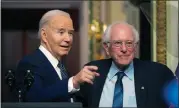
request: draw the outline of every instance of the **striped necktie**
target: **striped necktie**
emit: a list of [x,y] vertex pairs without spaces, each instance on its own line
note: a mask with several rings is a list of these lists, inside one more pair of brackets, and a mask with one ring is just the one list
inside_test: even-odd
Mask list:
[[65,68],[62,62],[59,61],[58,66],[60,68],[62,79],[66,79],[68,76]]
[[114,93],[113,102],[113,106],[111,107],[116,108],[123,108],[123,88],[122,79],[124,75],[125,77],[125,73],[123,72],[118,72],[117,74],[116,72],[117,78],[117,80],[115,86]]

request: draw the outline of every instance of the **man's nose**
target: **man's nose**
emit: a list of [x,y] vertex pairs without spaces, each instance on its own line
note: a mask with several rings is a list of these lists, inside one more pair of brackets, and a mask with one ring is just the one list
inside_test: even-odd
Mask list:
[[70,40],[71,42],[71,37],[69,33],[66,33],[65,37],[65,41],[69,42]]
[[128,51],[127,50],[127,48],[124,42],[121,47],[121,51],[124,52]]

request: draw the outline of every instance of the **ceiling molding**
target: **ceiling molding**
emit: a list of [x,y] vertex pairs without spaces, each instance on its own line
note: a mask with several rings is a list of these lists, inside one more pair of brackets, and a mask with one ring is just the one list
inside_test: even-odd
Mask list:
[[54,1],[38,0],[39,1],[31,0],[22,0],[24,1],[18,0],[19,1],[15,0],[17,1],[9,0],[5,0],[0,3],[2,3],[1,7],[2,5],[2,8],[79,8],[81,5],[82,1]]

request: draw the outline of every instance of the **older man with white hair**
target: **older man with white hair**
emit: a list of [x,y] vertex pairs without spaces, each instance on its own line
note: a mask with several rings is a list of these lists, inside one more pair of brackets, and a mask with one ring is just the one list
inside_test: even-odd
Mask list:
[[125,107],[128,108],[132,107],[143,108],[166,108],[167,104],[162,97],[163,87],[170,81],[175,78],[171,70],[166,66],[159,63],[148,61],[143,61],[135,58],[135,53],[139,40],[139,35],[136,29],[131,25],[126,22],[116,22],[110,25],[106,30],[102,38],[105,51],[110,58],[108,59],[99,60],[90,62],[86,66],[94,65],[98,67],[97,72],[101,75],[94,79],[93,85],[85,84],[80,87],[80,89],[84,97],[84,106],[91,107],[112,107],[121,108]]
[[[79,89],[80,84],[84,83],[84,82],[88,83],[93,84],[93,80],[95,76],[99,76],[99,74],[95,72],[98,68],[95,66],[86,66],[79,72],[74,76],[70,77],[64,66],[63,61],[62,63],[62,58],[68,54],[72,45],[74,32],[73,23],[72,19],[71,19],[69,14],[63,11],[59,10],[51,10],[44,14],[40,21],[39,26],[39,32],[38,32],[40,40],[40,45],[38,49],[32,53],[26,56],[19,62],[16,75],[17,75],[17,86],[23,90],[25,88],[26,92],[24,96],[24,101],[37,102],[55,102],[53,101],[62,102],[69,102],[71,98],[70,97],[71,94],[80,90]],[[27,88],[24,83],[24,77],[25,73],[28,69],[29,70],[34,74],[34,81],[31,87]],[[68,64],[71,65],[73,64]]]

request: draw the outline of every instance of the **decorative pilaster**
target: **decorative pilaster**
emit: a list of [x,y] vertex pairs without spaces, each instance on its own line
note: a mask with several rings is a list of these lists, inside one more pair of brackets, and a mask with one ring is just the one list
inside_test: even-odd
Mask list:
[[[102,13],[101,11],[102,1],[96,1],[92,0],[90,1],[89,2],[90,6],[89,7],[90,12],[89,16],[90,20],[89,28],[88,32],[89,36],[90,49],[89,49],[90,54],[89,59],[91,60],[95,60],[99,59],[104,58],[103,54],[102,53],[102,45],[101,47],[102,43],[101,42],[102,38],[101,38],[103,34],[103,26],[104,22],[103,23],[101,18],[103,18],[103,20],[105,19],[100,15],[104,16],[106,16],[102,14],[105,12]],[[103,7],[104,9],[104,6]]]
[[166,19],[166,0],[162,0],[162,1],[157,0],[156,3],[157,18],[155,19],[157,19],[156,23],[157,23],[156,27],[157,41],[157,62],[164,64],[166,64],[166,46],[167,48],[166,44],[167,46],[166,40],[167,36],[166,38],[166,22],[167,24]]

